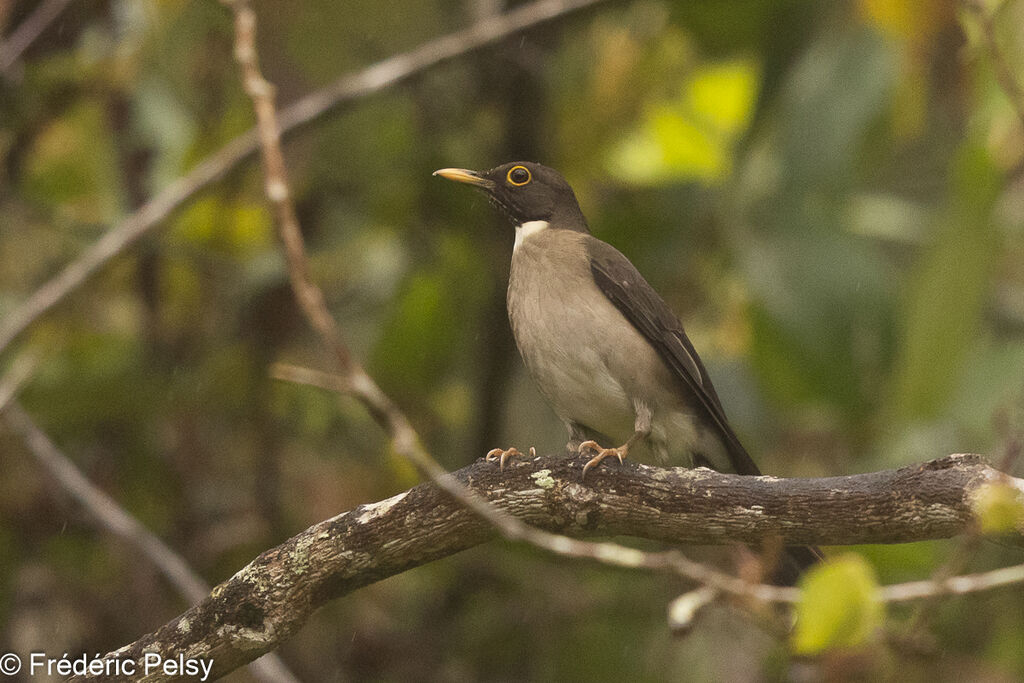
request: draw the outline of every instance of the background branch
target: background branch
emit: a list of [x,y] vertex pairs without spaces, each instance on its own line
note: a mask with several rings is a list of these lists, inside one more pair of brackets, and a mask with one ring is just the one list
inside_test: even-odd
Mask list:
[[0,74],[7,77],[26,49],[60,16],[71,0],[45,0],[38,4],[30,16],[26,18],[10,36],[0,44]]
[[[37,462],[72,500],[82,508],[97,526],[117,537],[153,565],[167,580],[175,590],[191,603],[199,602],[210,592],[210,587],[189,565],[185,560],[104,492],[93,485],[72,462],[36,424],[29,414],[14,400],[0,402],[0,410],[8,427],[20,436]],[[297,680],[275,653],[269,653],[248,665],[252,674],[262,681],[285,683]]]
[[[31,294],[23,303],[0,319],[0,353],[37,320],[66,298],[111,260],[159,224],[198,193],[220,179],[259,149],[256,128],[238,136],[197,164],[189,173],[176,179],[136,211],[114,226],[75,260]],[[390,87],[443,62],[466,54],[501,40],[519,31],[525,30],[585,7],[597,4],[600,0],[540,0],[509,12],[484,19],[467,28],[430,41],[411,51],[394,55],[353,74],[343,76],[332,84],[303,98],[282,110],[279,120],[281,134],[296,130],[344,104]]]
[[[517,463],[502,473],[492,463],[478,462],[451,474],[460,484],[524,523],[574,536],[627,535],[669,543],[759,543],[773,536],[792,544],[846,544],[904,542],[948,537],[963,531],[972,520],[971,495],[980,485],[997,480],[1012,485],[1024,495],[1024,482],[995,471],[976,455],[956,455],[918,465],[868,474],[816,479],[784,479],[723,474],[704,469],[662,469],[634,464],[598,470],[583,484],[578,460],[547,456]],[[429,482],[382,501],[361,506],[320,523],[263,554],[218,587],[206,599],[163,627],[116,652],[117,658],[140,658],[145,651],[156,648],[164,655],[213,659],[213,675],[222,675],[274,647],[295,632],[325,602],[392,575],[450,555],[493,538],[496,530]],[[1024,565],[975,575],[883,587],[882,600],[905,601],[941,594],[959,594],[1024,582]],[[638,566],[674,573],[678,552],[650,553],[635,551]],[[779,592],[780,601],[793,602],[798,590],[769,587]]]

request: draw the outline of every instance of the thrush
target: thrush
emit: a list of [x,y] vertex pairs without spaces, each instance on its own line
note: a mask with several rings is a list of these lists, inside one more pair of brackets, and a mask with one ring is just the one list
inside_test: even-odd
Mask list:
[[[569,432],[569,450],[596,454],[584,465],[583,476],[609,456],[622,461],[632,449],[642,442],[662,461],[748,475],[762,474],[732,429],[708,373],[676,315],[626,257],[615,248],[592,235],[571,186],[557,171],[533,162],[511,162],[485,172],[454,168],[439,169],[435,175],[479,188],[516,226],[507,297],[508,314],[515,340],[528,371]],[[774,575],[779,583],[793,583],[801,570],[821,558],[817,548],[786,547],[784,560]],[[502,464],[516,449],[494,449]]]

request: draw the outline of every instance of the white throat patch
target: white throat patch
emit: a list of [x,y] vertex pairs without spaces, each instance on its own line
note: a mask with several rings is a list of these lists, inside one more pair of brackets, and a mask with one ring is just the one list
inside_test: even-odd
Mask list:
[[550,222],[541,220],[528,221],[515,227],[515,238],[513,251],[514,253],[527,238],[548,228]]

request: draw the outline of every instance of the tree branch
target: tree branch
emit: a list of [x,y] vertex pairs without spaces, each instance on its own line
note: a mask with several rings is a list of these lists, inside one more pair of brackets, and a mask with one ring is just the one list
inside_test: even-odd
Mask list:
[[7,76],[24,52],[61,14],[70,2],[70,0],[43,0],[34,10],[5,41],[0,42],[0,75]]
[[[661,469],[632,463],[598,470],[582,482],[580,459],[543,457],[517,462],[502,473],[492,463],[478,462],[451,474],[456,481],[504,512],[531,526],[578,537],[626,535],[674,544],[760,543],[773,536],[791,544],[849,544],[906,542],[949,537],[965,530],[972,521],[971,498],[980,485],[997,481],[1011,486],[1024,498],[1024,481],[997,472],[976,455],[955,455],[926,463],[870,474],[814,479],[784,479],[723,474],[704,469]],[[369,584],[495,538],[496,529],[429,482],[380,502],[364,505],[319,523],[262,555],[215,589],[205,600],[151,634],[105,657],[141,661],[144,652],[159,651],[164,658],[180,656],[212,660],[214,676],[222,675],[274,648],[298,630],[320,605]],[[1024,565],[975,575],[889,586],[880,591],[884,601],[906,601],[942,594],[959,594],[1024,582]],[[679,552],[646,553],[635,550],[636,567],[678,573]],[[788,603],[797,600],[799,590],[766,586]]]
[[[188,173],[176,179],[136,211],[115,225],[76,259],[31,294],[23,303],[0,319],[0,354],[36,321],[65,299],[111,260],[165,220],[173,211],[182,206],[198,193],[220,179],[258,150],[257,131],[253,128],[235,138],[202,160]],[[602,0],[538,0],[502,14],[482,20],[466,28],[432,40],[410,51],[391,56],[353,74],[347,74],[330,85],[303,98],[283,109],[279,116],[281,135],[299,129],[342,105],[393,86],[443,62],[462,56],[525,30],[597,3]]]

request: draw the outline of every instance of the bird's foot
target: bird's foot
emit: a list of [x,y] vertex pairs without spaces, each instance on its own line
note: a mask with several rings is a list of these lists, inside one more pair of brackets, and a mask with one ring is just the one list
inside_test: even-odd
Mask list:
[[628,443],[616,448],[603,448],[596,442],[592,440],[588,440],[581,443],[578,448],[578,452],[582,454],[586,450],[592,450],[597,451],[596,455],[583,466],[582,478],[585,478],[587,472],[598,465],[607,457],[612,456],[617,457],[620,463],[623,463],[628,451]]
[[[507,460],[511,458],[520,457],[526,457],[518,448],[513,447],[508,449],[494,448],[485,455],[485,460],[489,462],[498,462],[500,470],[504,470]],[[534,447],[530,447],[529,452],[531,458],[536,457],[536,451]]]

